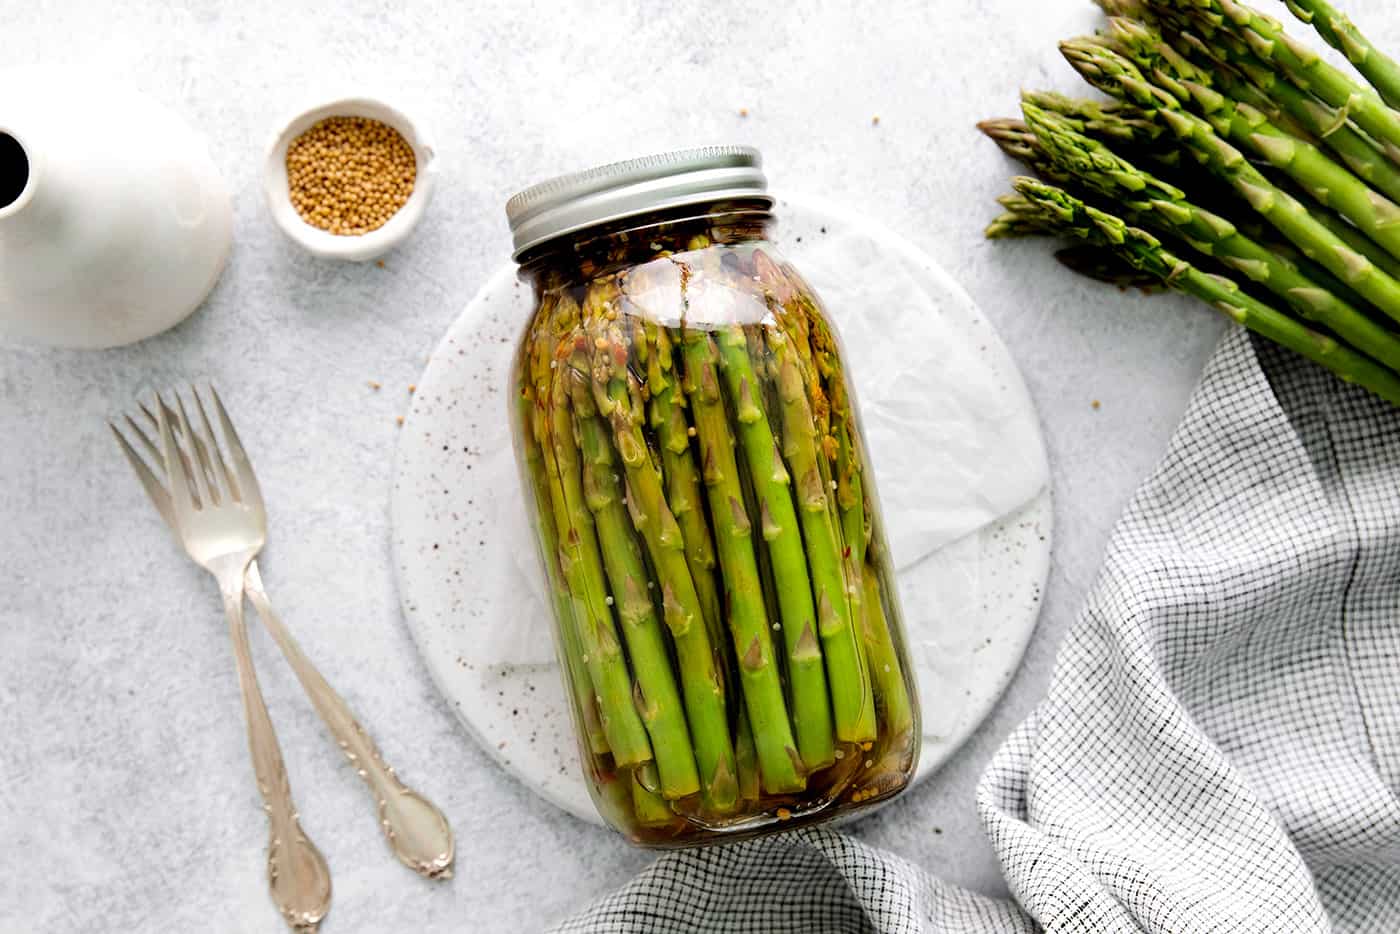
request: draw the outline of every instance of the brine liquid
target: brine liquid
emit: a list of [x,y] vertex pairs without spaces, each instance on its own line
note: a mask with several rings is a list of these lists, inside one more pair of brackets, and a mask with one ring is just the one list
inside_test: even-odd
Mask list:
[[[888,798],[907,785],[918,756],[918,709],[874,487],[836,336],[810,289],[765,241],[719,244],[716,237],[686,238],[667,251],[659,235],[638,238],[654,255],[597,275],[560,276],[546,287],[517,359],[515,437],[556,612],[556,646],[570,684],[585,766],[598,807],[608,820],[639,844],[677,846],[732,839],[819,820]],[[708,650],[694,649],[699,629],[707,630]]]

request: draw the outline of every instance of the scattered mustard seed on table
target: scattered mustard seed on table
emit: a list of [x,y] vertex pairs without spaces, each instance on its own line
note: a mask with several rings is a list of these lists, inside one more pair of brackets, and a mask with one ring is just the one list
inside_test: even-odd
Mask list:
[[362,235],[382,226],[410,199],[416,179],[416,159],[413,150],[399,132],[381,121],[362,117],[329,117],[317,122],[288,145],[286,164],[290,200],[297,213],[309,224],[337,235],[350,236]]

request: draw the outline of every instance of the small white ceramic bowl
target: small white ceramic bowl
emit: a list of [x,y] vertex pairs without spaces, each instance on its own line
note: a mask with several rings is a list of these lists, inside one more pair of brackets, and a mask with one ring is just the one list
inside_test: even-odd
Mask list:
[[[263,176],[264,191],[271,214],[284,233],[312,254],[326,258],[363,262],[379,257],[406,239],[421,218],[431,200],[437,171],[435,150],[422,128],[398,110],[380,101],[366,97],[347,97],[308,109],[291,119],[275,137],[267,152]],[[289,144],[318,121],[333,116],[366,117],[380,121],[397,130],[412,148],[416,158],[416,179],[410,198],[383,226],[366,234],[346,236],[336,235],[306,223],[297,213],[290,200],[286,169],[286,155]]]

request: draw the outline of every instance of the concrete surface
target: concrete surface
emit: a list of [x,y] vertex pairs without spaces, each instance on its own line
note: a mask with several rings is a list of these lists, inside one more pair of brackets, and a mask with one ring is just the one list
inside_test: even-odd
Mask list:
[[[7,61],[86,61],[136,83],[201,125],[236,195],[235,258],[207,306],[176,330],[129,349],[86,354],[0,344],[0,552],[7,574],[0,623],[0,931],[277,931],[263,873],[266,831],[249,768],[231,657],[211,581],[180,555],[118,455],[103,422],[143,391],[199,376],[218,382],[252,452],[274,520],[263,576],[286,621],[410,779],[444,806],[459,836],[458,874],[451,883],[425,883],[390,860],[363,794],[265,637],[253,645],[307,828],[327,855],[336,885],[326,932],[537,929],[623,881],[649,857],[533,798],[475,747],[437,695],[400,619],[389,561],[388,495],[397,423],[430,348],[484,278],[510,251],[502,205],[513,190],[544,177],[608,160],[709,142],[745,141],[763,148],[772,185],[823,193],[867,211],[937,256],[985,307],[1024,370],[1047,430],[1056,499],[1055,561],[1040,628],[1013,688],[961,755],[931,782],[853,831],[946,877],[990,893],[1004,890],[972,808],[975,781],[1002,738],[1032,707],[1049,678],[1055,647],[1091,581],[1116,513],[1163,447],[1222,325],[1208,310],[1171,297],[1130,296],[1068,275],[1040,243],[986,244],[979,234],[1014,168],[972,129],[975,119],[1014,113],[1020,86],[1078,87],[1054,41],[1092,28],[1098,14],[1087,2],[1014,0],[663,4],[633,0],[576,7],[510,0],[392,6],[381,3],[1,3]],[[432,127],[444,159],[437,197],[418,233],[379,267],[340,265],[303,256],[271,226],[257,189],[262,150],[281,114],[304,99],[347,89],[382,89]],[[1384,47],[1400,48],[1400,19],[1383,0],[1350,0],[1348,7]]]

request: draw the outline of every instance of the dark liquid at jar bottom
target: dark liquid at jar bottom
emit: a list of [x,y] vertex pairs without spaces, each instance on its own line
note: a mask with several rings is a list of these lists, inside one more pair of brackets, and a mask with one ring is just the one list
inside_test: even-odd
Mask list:
[[661,812],[655,823],[640,824],[631,784],[634,779],[628,770],[616,770],[609,761],[593,761],[591,779],[597,788],[600,808],[612,824],[626,829],[631,841],[644,846],[683,846],[746,839],[775,829],[794,827],[826,819],[853,804],[873,805],[894,797],[907,786],[916,761],[913,737],[908,733],[868,750],[857,744],[842,744],[838,749],[842,756],[833,766],[810,775],[807,789],[800,794],[780,795],[761,794],[754,799],[741,801],[736,814],[707,813],[698,796],[669,803],[670,813]]
[[888,798],[907,786],[919,753],[918,707],[874,485],[836,336],[810,289],[755,232],[755,220],[725,216],[724,221],[609,234],[537,270],[541,301],[518,358],[516,440],[556,610],[556,644],[568,676],[586,766],[599,807],[608,821],[642,845],[681,846],[739,838],[829,818]]

